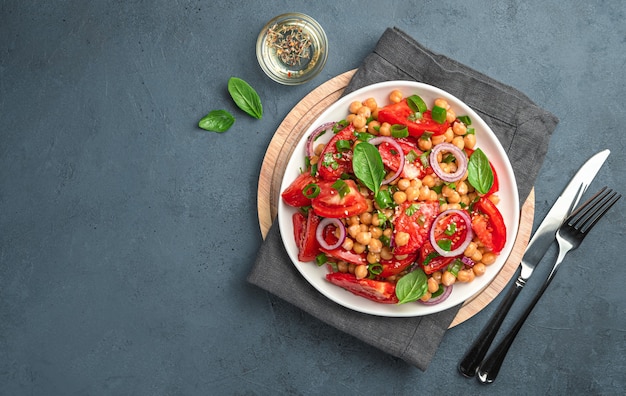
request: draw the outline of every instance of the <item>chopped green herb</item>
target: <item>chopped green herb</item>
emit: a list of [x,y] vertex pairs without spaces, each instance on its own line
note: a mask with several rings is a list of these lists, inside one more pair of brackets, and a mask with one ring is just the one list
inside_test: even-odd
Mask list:
[[436,122],[440,124],[442,124],[446,121],[447,113],[446,109],[442,107],[438,106],[434,106],[431,113],[432,119]]
[[338,191],[339,194],[341,198],[345,197],[346,195],[350,193],[350,188],[346,182],[341,179],[337,179],[332,185],[332,188]]
[[406,126],[404,125],[399,124],[395,124],[391,126],[391,133],[392,137],[397,138],[404,138],[409,136],[408,130]]

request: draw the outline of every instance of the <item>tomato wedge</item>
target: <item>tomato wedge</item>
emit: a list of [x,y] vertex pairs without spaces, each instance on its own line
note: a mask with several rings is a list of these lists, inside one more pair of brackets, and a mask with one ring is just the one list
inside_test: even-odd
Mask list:
[[347,290],[354,294],[368,299],[378,303],[389,304],[394,304],[398,303],[398,299],[395,294],[395,284],[388,282],[375,280],[366,278],[358,279],[352,274],[348,273],[334,272],[326,275],[326,279],[330,282]]
[[436,243],[444,250],[450,253],[445,256],[448,256],[462,253],[463,252],[453,252],[456,250],[464,250],[470,242],[471,235],[469,235],[471,228],[471,220],[465,211],[457,210],[449,210],[442,213],[433,225],[433,232]]
[[429,275],[437,271],[443,270],[457,257],[444,257],[439,255],[434,249],[430,241],[426,241],[420,249],[419,257],[419,261],[425,273]]
[[354,133],[354,126],[350,123],[349,125],[332,137],[320,155],[318,165],[318,173],[320,178],[326,180],[336,180],[344,173],[352,173],[352,151],[350,150],[341,153],[337,147],[337,142],[341,140],[349,141],[351,146],[356,141],[356,137]]
[[417,254],[410,254],[405,257],[401,259],[394,258],[387,260],[381,260],[380,263],[383,269],[379,275],[380,277],[385,278],[398,274],[403,271],[411,265],[417,258]]
[[400,231],[409,234],[409,242],[405,245],[396,247],[394,251],[394,255],[415,254],[429,237],[429,232],[432,222],[437,216],[439,209],[439,204],[437,201],[421,202],[411,202],[407,201],[400,205],[398,215],[394,222],[394,238]]
[[319,252],[319,244],[317,241],[315,233],[320,222],[320,218],[314,214],[312,210],[308,210],[308,215],[306,216],[299,211],[295,213],[292,218],[294,233],[294,237],[298,250],[298,259],[301,261],[306,262],[314,260]]
[[506,228],[503,217],[497,207],[486,197],[482,197],[473,205],[472,228],[474,232],[485,247],[494,253],[499,253],[504,247],[506,240]]
[[381,123],[386,122],[392,125],[397,124],[406,125],[410,136],[418,137],[422,136],[425,132],[430,132],[434,135],[441,135],[448,129],[450,125],[447,121],[441,124],[435,122],[432,118],[431,111],[428,110],[422,114],[422,118],[418,120],[412,120],[408,119],[415,113],[409,106],[406,99],[404,99],[400,102],[388,105],[380,109],[378,115],[378,121]]
[[[400,166],[400,158],[394,147],[390,143],[384,142],[377,146],[384,165],[394,171],[398,170]],[[426,173],[419,159],[413,162],[405,161],[404,167],[401,176],[409,179],[422,178]],[[413,150],[417,156],[421,155],[422,153],[418,148],[417,144],[414,138],[397,138],[396,141],[401,148],[406,157]]]
[[316,179],[307,172],[301,174],[285,189],[281,195],[282,198],[285,203],[291,206],[298,207],[307,206],[311,204],[311,199],[306,197],[303,193],[303,189],[308,185],[316,182]]
[[318,182],[320,189],[319,195],[311,200],[311,204],[316,214],[323,217],[334,218],[342,218],[360,214],[368,210],[368,206],[366,198],[360,193],[356,183],[352,180],[344,180],[350,191],[342,197],[336,189],[331,186],[335,183],[327,180]]

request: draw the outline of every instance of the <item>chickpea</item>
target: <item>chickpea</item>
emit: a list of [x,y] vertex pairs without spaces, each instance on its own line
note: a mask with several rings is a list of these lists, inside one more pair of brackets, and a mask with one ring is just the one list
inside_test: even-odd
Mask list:
[[356,114],[352,113],[347,116],[346,115],[346,120],[348,123],[352,123],[354,119],[356,116]]
[[444,133],[443,135],[446,143],[451,143],[453,138],[454,138],[454,133],[451,127],[449,127]]
[[387,238],[391,238],[392,236],[393,230],[390,228],[385,228],[387,229],[383,230],[383,235]]
[[393,254],[390,248],[386,246],[383,246],[380,253],[381,259],[387,260],[391,260],[393,258]]
[[337,263],[337,267],[339,271],[339,272],[346,273],[348,272],[348,263],[344,261],[340,261],[338,262]]
[[373,217],[371,212],[363,212],[359,217],[361,224],[370,225],[372,221],[372,217]]
[[480,260],[483,264],[488,265],[494,264],[493,263],[496,261],[497,255],[491,252],[487,252],[485,253],[484,253],[481,260]]
[[410,187],[411,180],[404,178],[402,178],[398,181],[397,186],[401,191],[405,191],[406,189]]
[[367,259],[366,257],[368,263],[373,264],[378,263],[380,260],[380,254],[372,252],[368,252],[367,257]]
[[367,98],[364,102],[363,100],[363,105],[366,106],[372,111],[376,110],[378,107],[378,105],[376,99],[372,97],[369,98]]
[[403,191],[396,191],[393,195],[394,202],[399,205],[403,203],[407,200],[407,194]]
[[397,103],[401,101],[403,99],[403,95],[401,91],[397,90],[393,90],[390,94],[389,96],[389,100],[393,103]]
[[371,232],[367,231],[362,231],[357,234],[356,239],[357,242],[363,245],[368,245],[372,239],[372,235]]
[[472,149],[475,146],[476,142],[476,138],[474,134],[466,134],[464,137],[464,141],[465,147]]
[[472,257],[472,256],[477,250],[477,244],[474,242],[470,242],[464,252],[464,255],[467,257]]
[[451,109],[447,109],[446,120],[447,122],[451,123],[455,121],[456,119],[456,113],[450,108]]
[[452,140],[452,144],[462,150],[465,148],[465,141],[463,136],[455,136]]
[[365,117],[366,119],[370,117],[371,116],[371,112],[370,108],[366,106],[362,106],[357,110],[356,114]]
[[431,188],[435,186],[435,179],[432,175],[428,174],[429,175],[425,175],[422,179],[422,185]]
[[456,191],[461,195],[466,195],[468,192],[468,188],[467,183],[464,182],[464,181],[460,181],[456,183]]
[[442,98],[436,98],[434,101],[434,106],[442,107],[443,108],[447,110],[451,107],[450,106],[446,99]]
[[455,283],[456,282],[456,278],[451,272],[447,271],[446,271],[442,273],[441,283],[445,286],[449,286]]
[[377,253],[380,254],[382,250],[382,242],[378,239],[371,239],[371,240],[368,245],[368,248],[369,252],[373,253]]
[[460,282],[471,282],[474,278],[475,275],[471,269],[463,269],[458,272],[457,279]]
[[364,252],[365,252],[366,246],[357,242],[356,244],[355,242],[352,249],[355,253],[360,254]]
[[435,271],[435,272],[431,274],[431,277],[437,281],[439,283],[441,283],[442,276],[442,272],[440,271]]
[[377,120],[373,120],[369,122],[367,126],[368,130],[368,134],[369,133],[373,135],[378,135],[379,133],[380,124]]
[[379,135],[384,136],[391,136],[391,124],[387,123],[388,122],[383,122],[380,126],[379,131]]
[[424,185],[419,189],[419,195],[418,200],[425,201],[429,200],[430,198],[430,193],[431,191],[428,186]]
[[465,135],[467,132],[467,128],[465,124],[461,122],[454,122],[452,126],[453,131],[455,135]]
[[311,165],[316,165],[319,161],[319,156],[314,155],[309,158],[309,161]]
[[395,238],[395,242],[396,246],[404,246],[408,244],[409,242],[410,236],[409,234],[405,232],[400,231],[396,233]]
[[[372,238],[378,239],[383,235],[383,231],[382,228],[375,226],[371,226],[369,229],[372,235]],[[376,215],[374,218],[378,218]]]
[[347,228],[348,236],[349,234],[352,238],[356,238],[357,235],[360,231],[360,224],[358,223],[354,224],[352,224],[347,227]]
[[472,267],[473,273],[474,271],[475,276],[479,276],[483,275],[486,271],[486,266],[482,263],[477,263]]
[[456,204],[462,201],[459,193],[456,191],[452,190],[452,191],[449,196],[447,196],[448,203],[451,204]]
[[373,215],[371,225],[374,226],[378,227],[380,224],[380,219],[378,215]]
[[361,115],[357,115],[353,118],[352,123],[355,129],[357,129],[364,128],[366,125],[366,117],[365,117]]
[[426,138],[422,137],[418,139],[418,148],[423,151],[427,151],[431,149],[433,145],[432,141],[430,137]]
[[482,260],[482,253],[479,251],[481,250],[476,250],[472,256],[470,258],[475,262],[481,262]]
[[363,108],[363,103],[359,101],[354,101],[350,104],[349,109],[350,113],[357,114],[357,112],[362,106]]
[[352,274],[354,274],[355,269],[356,265],[352,263],[349,263],[348,266],[348,272]]
[[427,200],[432,201],[437,201],[438,199],[438,195],[436,191],[434,190],[430,190],[429,199]]
[[428,280],[427,284],[428,286],[428,290],[430,293],[434,293],[435,292],[439,289],[439,285],[438,281],[431,277]]
[[377,109],[372,110],[372,114],[371,114],[373,118],[377,120],[378,119],[378,115],[379,111],[380,108],[375,108]]
[[493,202],[495,206],[496,205],[500,202],[500,198],[499,196],[495,194],[492,194],[488,196],[488,199]]
[[425,302],[431,299],[432,295],[432,293],[428,291],[425,293],[420,298],[421,301]]
[[350,238],[345,238],[344,243],[343,241],[342,248],[344,248],[346,250],[352,250],[352,249],[354,245],[354,241]]
[[368,270],[366,265],[357,265],[355,268],[354,274],[357,279],[362,279],[368,276]]
[[348,218],[348,226],[354,225],[358,225],[360,223],[360,219],[359,216],[355,215]]
[[442,135],[433,136],[431,137],[432,145],[434,146],[441,143],[445,142],[445,137],[442,133]]
[[418,187],[408,187],[405,191],[406,196],[408,201],[414,201],[418,199],[420,194],[420,188]]
[[448,205],[448,209],[451,210],[461,210],[462,208],[460,204],[458,203],[449,203]]

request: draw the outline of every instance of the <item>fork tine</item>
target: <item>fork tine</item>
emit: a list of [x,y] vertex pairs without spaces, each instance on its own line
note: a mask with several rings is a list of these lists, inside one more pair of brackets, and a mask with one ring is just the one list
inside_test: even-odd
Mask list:
[[595,212],[592,215],[589,219],[581,228],[581,232],[585,233],[592,229],[595,225],[606,213],[621,197],[621,195],[613,191],[612,191],[608,198],[603,202],[601,207]]
[[583,233],[588,232],[599,220],[621,197],[621,196],[611,189],[604,187],[590,198],[570,215],[566,221],[566,223]]

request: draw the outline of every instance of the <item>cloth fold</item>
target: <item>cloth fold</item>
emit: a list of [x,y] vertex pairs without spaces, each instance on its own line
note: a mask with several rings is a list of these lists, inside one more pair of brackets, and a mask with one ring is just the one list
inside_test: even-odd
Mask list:
[[[423,82],[447,91],[472,107],[494,131],[508,155],[516,176],[521,206],[530,192],[545,157],[550,137],[559,121],[555,116],[537,106],[523,93],[442,55],[437,54],[426,48],[398,28],[389,28],[383,34],[372,53],[366,57],[346,88],[344,95],[365,86],[381,81],[408,80]],[[271,227],[259,251],[247,281],[289,302],[322,321],[410,364],[422,370],[426,370],[447,329],[459,310],[460,306],[432,315],[410,318],[388,318],[364,314],[347,309],[329,300],[311,286],[300,274],[289,259],[281,240],[279,227],[276,221]]]

